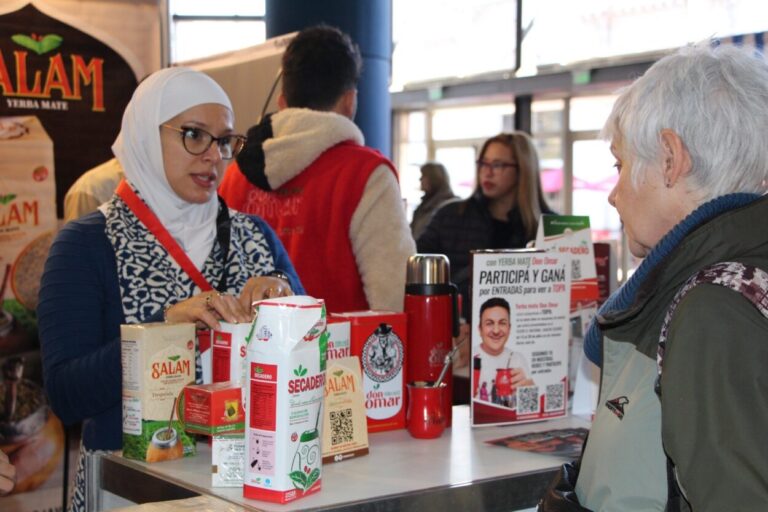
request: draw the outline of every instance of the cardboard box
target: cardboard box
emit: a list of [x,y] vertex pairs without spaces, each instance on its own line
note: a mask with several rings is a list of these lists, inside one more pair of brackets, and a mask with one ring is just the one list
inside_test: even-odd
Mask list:
[[195,454],[195,440],[185,433],[180,420],[177,416],[177,403],[185,386],[194,382],[195,355],[194,348],[195,331],[192,323],[150,323],[146,324],[125,324],[121,326],[121,349],[123,389],[122,393],[123,411],[123,457],[150,462],[157,462]]
[[242,389],[239,384],[231,382],[218,383],[199,385],[189,385],[184,388],[183,414],[185,430],[188,432],[206,435],[214,435],[244,432],[244,423],[245,415],[241,399]]
[[345,358],[329,360],[326,373],[323,421],[323,433],[322,454],[324,463],[335,462],[368,454],[368,432],[362,385],[362,379],[359,359],[353,356]]
[[345,319],[350,322],[351,355],[359,357],[363,371],[363,389],[367,414],[368,433],[372,433],[405,428],[406,402],[406,382],[405,369],[407,338],[407,314],[381,311],[361,311],[335,314],[331,317]]
[[225,322],[220,322],[220,329],[212,331],[212,382],[236,382],[242,386],[245,376],[245,364],[249,334],[251,330],[251,323],[242,323],[236,324]]
[[328,338],[327,357],[328,361],[332,360],[344,358],[351,356],[351,327],[348,319],[329,314],[327,326]]

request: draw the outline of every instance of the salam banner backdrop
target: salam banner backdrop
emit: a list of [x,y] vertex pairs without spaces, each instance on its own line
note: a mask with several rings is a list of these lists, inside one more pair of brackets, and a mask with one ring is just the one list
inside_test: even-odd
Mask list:
[[77,427],[66,430],[48,408],[43,389],[35,310],[44,261],[56,231],[66,191],[83,172],[112,158],[111,146],[119,130],[122,113],[140,78],[160,67],[160,16],[158,0],[77,1],[73,0],[23,1],[5,0],[0,5],[0,449],[7,453],[18,470],[17,490],[11,495],[0,499],[0,510],[5,512],[60,511],[75,467],[64,465],[66,451],[73,462],[80,445]]

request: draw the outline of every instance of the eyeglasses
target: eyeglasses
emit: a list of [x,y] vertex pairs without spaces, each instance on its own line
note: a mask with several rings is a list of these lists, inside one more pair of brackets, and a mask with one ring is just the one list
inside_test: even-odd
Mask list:
[[477,169],[481,171],[484,167],[496,172],[505,170],[509,168],[517,168],[517,164],[509,162],[498,161],[494,161],[490,162],[482,159],[476,161]]
[[164,123],[161,127],[167,128],[181,133],[182,144],[187,152],[193,155],[200,155],[206,152],[215,141],[222,159],[229,160],[236,157],[242,149],[246,141],[246,137],[241,135],[231,134],[215,137],[210,133],[202,128],[194,127],[184,127],[178,128]]

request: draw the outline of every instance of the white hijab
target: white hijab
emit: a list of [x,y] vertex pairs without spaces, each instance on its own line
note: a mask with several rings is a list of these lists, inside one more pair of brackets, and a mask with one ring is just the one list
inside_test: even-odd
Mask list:
[[202,73],[188,68],[178,67],[160,70],[147,77],[136,89],[123,115],[121,129],[112,149],[124,170],[126,179],[140,194],[143,199],[196,266],[201,269],[212,248],[216,235],[216,221],[218,210],[218,198],[215,193],[206,204],[195,204],[184,201],[172,189],[165,174],[160,137],[160,125],[190,108],[203,104],[213,103],[222,105],[232,110],[231,102],[222,88],[213,79]]

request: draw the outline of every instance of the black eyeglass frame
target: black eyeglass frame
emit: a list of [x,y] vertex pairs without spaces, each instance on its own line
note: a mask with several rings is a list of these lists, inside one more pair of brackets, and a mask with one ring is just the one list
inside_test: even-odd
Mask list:
[[[203,154],[210,149],[214,142],[217,144],[218,149],[221,155],[221,142],[229,138],[233,138],[240,144],[232,145],[232,155],[228,157],[221,156],[223,160],[230,160],[236,158],[243,148],[247,140],[245,136],[238,134],[232,134],[224,135],[220,137],[216,137],[205,129],[198,127],[184,127],[178,128],[168,124],[162,124],[161,127],[170,129],[180,133],[183,147],[190,155],[198,156]],[[190,130],[195,130],[204,134],[210,137],[210,141],[202,151],[196,152],[191,151],[187,146],[185,133]]]

